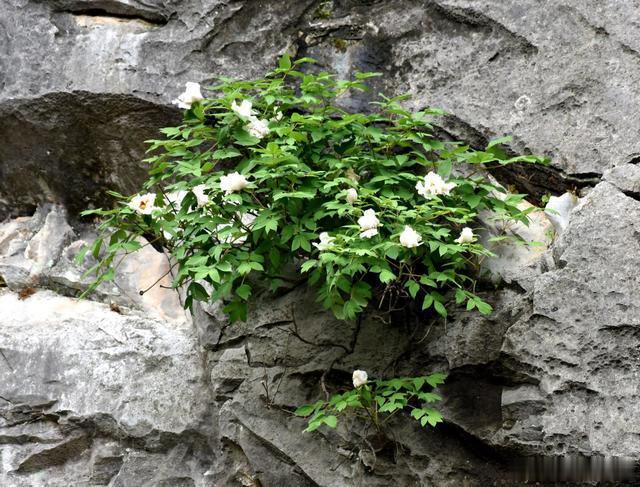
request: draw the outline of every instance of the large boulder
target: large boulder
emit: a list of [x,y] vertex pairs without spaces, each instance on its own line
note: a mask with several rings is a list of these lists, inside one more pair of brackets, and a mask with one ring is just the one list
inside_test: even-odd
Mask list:
[[[96,272],[86,273],[98,262],[87,252],[82,262],[78,262],[78,255],[98,237],[93,226],[83,225],[73,229],[68,222],[68,213],[63,206],[47,204],[38,208],[32,217],[20,217],[0,224],[0,283],[16,292],[26,293],[39,288],[50,289],[67,296],[79,296],[86,292],[97,277]],[[122,306],[144,311],[149,317],[179,323],[190,322],[190,315],[183,308],[181,296],[172,286],[172,266],[168,255],[155,249],[145,241],[138,252],[118,255],[115,261],[115,279],[103,282],[90,294],[91,298],[104,302],[115,308]]]
[[501,353],[505,366],[524,378],[523,383],[503,392],[504,426],[493,439],[502,445],[559,455],[570,453],[636,458],[640,453],[640,433],[636,417],[640,414],[637,372],[640,362],[640,313],[636,297],[640,291],[637,271],[640,265],[638,238],[640,234],[640,203],[607,183],[601,183],[591,191],[573,212],[569,226],[559,238],[553,251],[556,267],[540,276],[535,283],[530,311],[506,331]]
[[1,458],[0,484],[17,487],[87,485],[202,485],[215,457],[210,443],[212,422],[207,376],[190,326],[152,320],[135,313],[121,314],[102,304],[59,296],[45,290],[28,297],[5,290],[0,292],[0,427]]

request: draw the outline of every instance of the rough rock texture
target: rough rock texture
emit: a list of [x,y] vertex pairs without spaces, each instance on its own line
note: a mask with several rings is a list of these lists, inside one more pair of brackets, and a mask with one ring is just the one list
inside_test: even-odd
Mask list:
[[[67,223],[67,211],[62,206],[46,205],[39,208],[32,217],[22,217],[0,224],[0,283],[15,291],[24,293],[34,289],[43,288],[52,289],[63,295],[78,296],[88,289],[96,274],[86,275],[86,271],[97,262],[88,253],[81,265],[76,261],[81,249],[97,237],[92,227],[85,225],[75,230]],[[145,245],[139,252],[118,257],[116,279],[100,285],[93,296],[116,307],[125,306],[144,311],[151,317],[167,321],[189,322],[190,318],[182,306],[180,295],[169,288],[172,281],[170,264],[167,256],[154,250],[150,245]]]
[[[0,224],[0,287],[0,341],[0,484],[10,486],[110,485],[114,486],[428,486],[489,485],[505,473],[514,454],[574,454],[637,457],[640,453],[638,417],[638,257],[640,210],[640,139],[636,120],[640,107],[640,5],[634,1],[376,0],[292,1],[270,0],[4,0],[0,8],[0,217],[22,215]],[[579,189],[581,199],[551,249],[499,249],[502,258],[486,263],[501,286],[482,290],[496,310],[489,318],[457,309],[446,324],[422,321],[410,312],[386,322],[368,314],[359,325],[339,323],[318,308],[303,287],[276,298],[262,296],[245,325],[229,326],[214,305],[198,311],[193,323],[182,314],[178,296],[160,288],[142,297],[138,293],[167,270],[167,259],[150,248],[124,262],[114,287],[102,286],[91,303],[73,299],[89,284],[73,257],[95,231],[77,222],[77,210],[104,203],[103,188],[132,192],[144,175],[142,143],[181,115],[170,103],[187,80],[207,83],[220,74],[246,78],[266,71],[283,51],[318,58],[320,66],[346,76],[355,69],[381,71],[372,92],[413,93],[410,107],[439,106],[450,113],[439,125],[451,135],[481,146],[491,137],[513,133],[512,150],[550,155],[553,166],[526,172],[515,167],[493,173],[501,181],[539,196]],[[359,428],[300,434],[304,422],[289,413],[296,405],[325,396],[322,383],[330,390],[348,387],[353,368],[364,368],[373,376],[449,372],[443,391],[446,425],[423,431],[409,418],[396,418],[397,445],[383,444]],[[550,239],[549,225],[541,214],[531,229],[515,229],[524,238]],[[371,94],[343,100],[347,107],[366,109]]]
[[593,189],[574,211],[569,227],[560,237],[553,251],[556,268],[540,276],[533,289],[531,313],[510,327],[505,336],[501,352],[512,370],[527,377],[529,383],[512,389],[502,397],[508,396],[508,408],[516,420],[512,427],[497,435],[499,443],[530,449],[534,446],[549,453],[585,452],[600,455],[637,457],[640,452],[640,429],[635,419],[638,414],[638,375],[640,339],[640,311],[635,297],[640,290],[637,270],[640,263],[640,203],[624,194],[608,183],[602,183]]
[[[346,76],[355,69],[381,71],[384,75],[375,87],[391,93],[412,92],[412,107],[439,106],[451,114],[442,124],[452,134],[480,145],[490,137],[514,134],[513,149],[551,156],[558,171],[540,170],[531,175],[512,169],[500,176],[534,193],[590,184],[607,169],[639,160],[640,144],[634,114],[640,110],[640,32],[636,2],[600,1],[406,0],[195,1],[79,0],[6,0],[0,6],[0,154],[0,215],[30,212],[38,201],[65,202],[73,214],[90,202],[104,204],[99,191],[106,186],[132,192],[143,173],[137,164],[143,153],[143,140],[153,137],[159,127],[175,121],[179,111],[168,106],[186,81],[208,82],[221,75],[244,77],[257,75],[272,67],[281,52],[317,57],[321,66]],[[370,95],[344,102],[365,109]]]
[[209,440],[212,435],[211,397],[195,338],[190,327],[158,322],[137,314],[122,315],[111,310],[105,305],[58,296],[48,291],[41,291],[25,299],[5,290],[0,292],[0,464],[0,484],[8,486],[131,485],[200,485],[214,458]]

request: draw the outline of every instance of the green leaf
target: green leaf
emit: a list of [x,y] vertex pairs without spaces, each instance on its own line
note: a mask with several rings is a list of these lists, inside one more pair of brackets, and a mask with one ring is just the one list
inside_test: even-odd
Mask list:
[[251,295],[252,289],[248,284],[243,284],[236,289],[236,293],[239,297],[245,301],[247,301]]
[[430,375],[426,378],[428,384],[435,388],[439,385],[444,383],[446,376],[445,374],[439,373],[435,373]]
[[233,135],[235,140],[238,145],[247,146],[251,146],[255,145],[260,142],[260,139],[252,136],[242,128],[239,127],[234,130]]
[[385,283],[385,284],[393,281],[397,278],[396,277],[394,273],[388,270],[384,270],[380,272],[379,277],[380,282]]
[[451,173],[452,167],[452,161],[450,160],[444,160],[439,162],[438,169],[438,173],[444,180],[448,179]]
[[436,312],[443,317],[447,317],[447,312],[445,307],[440,301],[434,300],[433,305]]
[[325,424],[331,428],[336,428],[337,424],[337,417],[333,415],[328,415],[330,416],[326,416],[323,420]]
[[427,423],[434,427],[439,423],[443,421],[442,415],[437,410],[427,408],[423,410],[425,411],[426,415],[422,416],[421,423],[423,427]]
[[512,136],[505,136],[503,137],[497,138],[490,141],[487,146],[487,149],[491,149],[493,147],[497,145],[501,145],[512,141]]
[[241,156],[241,152],[234,148],[226,148],[222,149],[215,150],[212,156],[214,159],[219,160],[236,157]]
[[315,409],[315,405],[305,405],[298,408],[293,413],[297,416],[306,417],[313,413]]
[[420,390],[426,381],[426,377],[418,377],[413,379],[413,384],[416,390]]
[[481,314],[487,315],[491,314],[493,310],[492,306],[489,304],[479,299],[476,299],[476,305]]
[[205,288],[200,284],[196,282],[191,282],[186,292],[194,299],[200,301],[208,301],[209,295]]
[[408,288],[411,298],[415,299],[416,296],[420,289],[420,285],[415,281],[414,280],[410,280],[404,285]]
[[247,307],[245,303],[238,301],[232,301],[223,308],[225,312],[229,315],[231,322],[246,321],[247,317]]
[[428,402],[434,402],[442,400],[442,397],[437,394],[428,392],[423,392],[418,394],[418,398],[423,401]]
[[279,68],[283,70],[289,70],[291,67],[291,60],[288,54],[286,52],[279,60]]
[[411,411],[411,416],[417,420],[418,420],[426,414],[428,413],[423,409],[416,408]]
[[313,268],[317,265],[318,261],[314,259],[310,259],[302,264],[301,268],[301,272],[304,273],[308,272],[309,270]]

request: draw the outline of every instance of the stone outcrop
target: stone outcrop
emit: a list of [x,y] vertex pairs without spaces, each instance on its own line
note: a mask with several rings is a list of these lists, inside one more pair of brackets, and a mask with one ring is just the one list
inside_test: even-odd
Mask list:
[[47,291],[38,291],[27,299],[3,289],[0,293],[0,433],[1,455],[0,484],[8,486],[139,485],[203,485],[215,456],[209,441],[212,435],[211,397],[196,340],[190,326],[156,321],[137,313],[121,314],[102,304],[63,297]]
[[106,204],[101,191],[106,187],[132,192],[145,172],[140,165],[146,140],[155,136],[159,127],[175,122],[180,113],[169,105],[187,80],[210,84],[219,75],[246,77],[259,75],[274,66],[277,56],[285,51],[317,58],[320,66],[347,77],[355,69],[383,72],[371,93],[345,101],[346,105],[363,109],[379,89],[391,94],[407,92],[414,95],[411,107],[438,106],[451,114],[440,124],[454,136],[481,146],[490,137],[514,134],[513,149],[551,156],[554,169],[525,174],[516,170],[498,171],[505,182],[514,183],[531,193],[558,192],[595,183],[604,170],[639,161],[640,151],[634,114],[640,110],[640,33],[632,4],[613,1],[559,2],[518,2],[461,0],[325,1],[177,1],[73,0],[39,1],[7,0],[0,7],[0,173],[0,215],[31,213],[38,202],[64,202],[73,214],[91,203]]
[[[335,1],[9,0],[0,3],[0,215],[0,230],[0,484],[10,486],[226,486],[487,485],[506,474],[513,456],[538,454],[637,457],[640,452],[638,424],[638,242],[640,215],[640,142],[636,120],[640,107],[640,17],[632,2],[600,1],[569,2],[445,0]],[[262,294],[245,324],[229,325],[215,304],[199,310],[193,320],[182,312],[178,293],[160,287],[138,294],[169,270],[167,258],[150,247],[124,260],[114,285],[102,285],[88,302],[76,300],[91,280],[82,273],[93,261],[74,262],[81,246],[96,237],[92,223],[78,220],[79,209],[107,203],[104,188],[133,192],[144,176],[144,140],[155,137],[160,127],[178,122],[181,113],[169,103],[189,80],[210,84],[219,75],[250,77],[267,71],[283,51],[317,58],[320,66],[346,77],[356,69],[382,72],[370,93],[343,100],[347,107],[364,109],[377,91],[414,94],[410,107],[438,106],[448,111],[438,129],[480,147],[491,137],[514,134],[511,150],[551,156],[552,166],[525,171],[517,167],[492,171],[495,177],[537,197],[574,191],[580,198],[575,208],[565,214],[551,248],[499,248],[502,258],[486,263],[494,278],[481,292],[496,308],[490,317],[456,309],[446,324],[423,319],[410,312],[387,321],[368,313],[360,323],[340,323],[319,308],[304,286],[275,297]],[[354,368],[366,369],[372,376],[413,375],[445,370],[449,376],[443,388],[445,425],[423,430],[409,418],[395,418],[396,443],[383,443],[362,429],[321,430],[303,436],[304,421],[290,414],[295,406],[347,386]],[[554,234],[540,212],[531,228],[515,229],[520,236],[549,243]]]

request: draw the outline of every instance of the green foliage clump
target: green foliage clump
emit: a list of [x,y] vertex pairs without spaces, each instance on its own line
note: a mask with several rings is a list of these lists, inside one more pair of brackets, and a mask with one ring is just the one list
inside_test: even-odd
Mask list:
[[175,286],[185,286],[187,308],[196,300],[223,300],[231,320],[244,320],[258,280],[274,291],[286,285],[286,270],[296,265],[317,290],[318,299],[340,319],[353,319],[372,302],[391,308],[404,300],[417,302],[422,308],[446,317],[449,298],[488,314],[492,308],[474,293],[477,259],[490,254],[474,233],[480,211],[502,220],[527,222],[530,209],[522,211],[517,207],[525,195],[511,194],[488,178],[484,169],[492,165],[545,162],[534,156],[507,157],[495,140],[483,151],[435,137],[431,119],[443,112],[431,108],[412,113],[400,104],[407,97],[379,98],[372,113],[350,113],[339,106],[339,99],[351,91],[366,90],[365,80],[376,73],[357,73],[354,80],[342,81],[323,71],[316,74],[301,71],[299,66],[311,59],[292,61],[285,55],[276,70],[255,81],[223,79],[204,96],[194,96],[186,102],[183,124],[163,129],[164,138],[148,141],[150,174],[143,194],[129,197],[113,194],[122,200],[115,208],[88,211],[104,218],[104,235],[89,249],[100,262],[91,270],[99,273],[95,285],[114,276],[112,269],[118,255],[140,249],[143,234],[154,246],[168,249],[176,265]]
[[428,425],[434,427],[443,420],[442,415],[435,409],[423,406],[424,403],[430,403],[442,400],[439,395],[429,390],[443,383],[445,378],[443,374],[438,373],[427,376],[407,378],[396,378],[388,380],[379,380],[358,384],[354,379],[354,388],[343,393],[334,395],[327,401],[318,401],[312,404],[301,406],[294,412],[297,416],[308,417],[308,425],[305,431],[310,432],[324,425],[335,429],[338,423],[338,415],[358,418],[366,423],[371,424],[379,431],[383,431],[389,420],[397,413],[406,409],[411,409],[411,416],[418,421],[424,427]]

